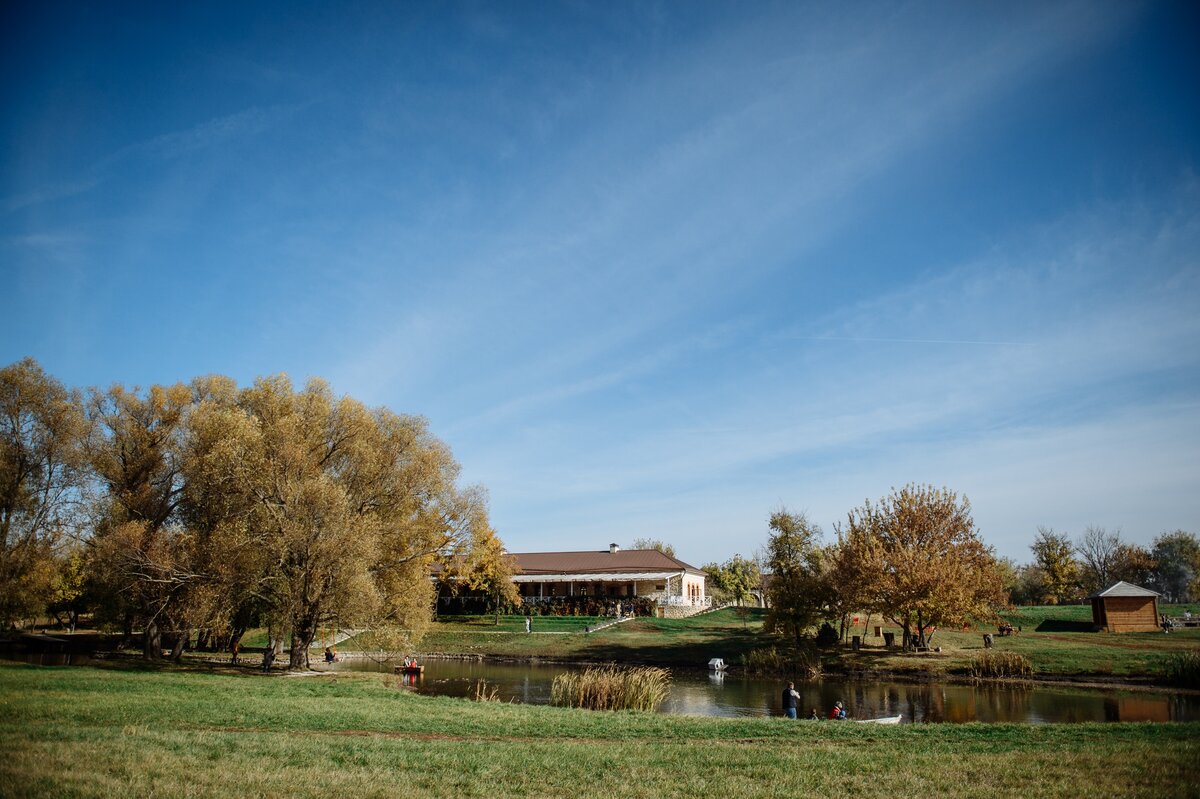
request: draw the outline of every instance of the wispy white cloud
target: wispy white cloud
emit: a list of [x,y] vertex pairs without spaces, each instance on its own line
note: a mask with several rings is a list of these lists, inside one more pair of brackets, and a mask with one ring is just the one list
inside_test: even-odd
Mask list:
[[[381,318],[379,339],[408,327],[404,314],[422,315],[425,307],[466,307],[461,326],[439,339],[425,374],[401,373],[387,348],[367,348],[345,367],[349,373],[371,373],[384,386],[390,375],[407,385],[444,382],[435,364],[453,362],[479,338],[522,355],[503,375],[483,375],[490,392],[513,395],[517,384],[541,396],[578,396],[578,387],[609,388],[611,384],[580,373],[619,373],[602,362],[607,359],[636,360],[630,351],[652,348],[669,327],[719,298],[732,278],[741,284],[785,267],[834,232],[855,223],[850,197],[914,150],[939,139],[1011,86],[1034,79],[1040,70],[1114,32],[1129,15],[1114,9],[1080,16],[1078,7],[1054,6],[1010,26],[997,28],[987,43],[936,41],[944,59],[932,69],[907,65],[910,43],[885,26],[866,26],[857,47],[812,35],[813,51],[772,59],[755,47],[765,36],[759,20],[665,64],[598,109],[594,130],[554,171],[563,177],[524,189],[531,201],[516,214],[472,232],[475,248],[443,266],[439,280]],[[662,113],[664,102],[680,106],[677,114]],[[549,327],[560,332],[550,339],[540,333]]]
[[110,180],[112,176],[127,169],[129,164],[178,159],[187,154],[220,147],[238,138],[254,136],[281,122],[300,109],[303,105],[282,105],[271,107],[255,107],[207,120],[187,129],[172,131],[124,146],[97,161],[73,179],[36,187],[0,200],[0,207],[9,212],[90,192]]
[[[1046,518],[1075,519],[1121,505],[1105,500],[1115,474],[1127,474],[1129,463],[1143,464],[1136,490],[1148,490],[1155,476],[1174,474],[1168,484],[1177,501],[1195,486],[1195,476],[1175,473],[1188,448],[1200,442],[1200,407],[1179,400],[1200,383],[1200,262],[1200,218],[1186,209],[1169,219],[1130,223],[1129,208],[1107,208],[1008,243],[980,261],[925,278],[799,326],[799,330],[938,332],[967,324],[981,339],[861,335],[839,343],[786,330],[765,335],[760,343],[784,362],[782,373],[748,366],[737,378],[750,389],[741,400],[715,386],[688,399],[713,426],[699,439],[686,429],[652,428],[619,440],[585,437],[592,448],[558,430],[570,443],[508,457],[494,476],[499,509],[553,494],[540,510],[554,519],[554,508],[598,508],[621,515],[641,507],[644,525],[695,505],[722,504],[704,492],[727,494],[740,511],[716,513],[746,529],[763,514],[763,483],[793,504],[814,505],[832,522],[849,506],[832,513],[829,496],[859,502],[864,495],[915,479],[951,483],[975,497],[977,516],[996,532],[992,542],[1013,551]],[[691,545],[717,555],[728,530],[709,522],[696,528]],[[1018,510],[1002,504],[1024,483],[1030,488]],[[1142,279],[1147,257],[1154,259],[1156,279]],[[1147,381],[1166,380],[1161,393],[1147,395]],[[569,468],[546,468],[569,454],[576,453]],[[1057,505],[1051,500],[1056,482],[1065,484]],[[1026,339],[1013,346],[1003,340],[1016,332]],[[944,348],[944,341],[969,341],[971,346]],[[523,535],[525,518],[518,516],[515,533]],[[531,536],[548,532],[537,522]],[[1059,473],[1069,461],[1072,474]]]

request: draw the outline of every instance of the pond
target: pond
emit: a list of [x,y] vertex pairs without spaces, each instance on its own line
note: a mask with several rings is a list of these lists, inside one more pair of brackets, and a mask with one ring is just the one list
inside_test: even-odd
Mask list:
[[[843,701],[850,718],[873,718],[901,715],[903,722],[976,722],[1063,723],[1129,721],[1200,721],[1200,696],[1144,691],[1083,689],[1038,685],[976,685],[949,683],[911,683],[829,679],[797,684],[802,716],[807,716],[813,707],[825,712],[837,701]],[[553,677],[574,667],[559,665],[519,664],[448,660],[427,660],[424,675],[400,677],[408,688],[422,694],[461,697],[472,696],[479,680],[496,689],[501,700],[532,704],[548,704]],[[780,716],[781,680],[691,672],[673,673],[670,695],[658,711],[682,715],[730,717]],[[315,665],[318,670],[392,672],[396,661],[378,663],[371,659],[348,659],[340,663]]]

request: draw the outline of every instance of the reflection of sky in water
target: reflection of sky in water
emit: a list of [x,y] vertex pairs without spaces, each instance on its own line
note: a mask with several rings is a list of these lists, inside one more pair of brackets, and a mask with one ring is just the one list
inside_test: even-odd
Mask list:
[[[842,700],[851,718],[874,718],[901,715],[904,722],[1000,722],[1053,723],[1097,721],[1200,721],[1200,697],[1157,692],[1089,691],[1041,686],[997,685],[982,686],[938,683],[906,683],[826,680],[814,683],[798,683],[800,718],[806,718],[815,707],[823,718],[836,701]],[[689,672],[674,674],[670,695],[659,711],[684,715],[731,717],[781,716],[781,694],[786,681]],[[548,704],[553,676],[568,670],[565,666],[534,665],[430,660],[422,678],[409,680],[412,689],[424,694],[472,697],[480,680],[499,691],[500,700],[532,704]],[[378,663],[368,660],[346,660],[332,669],[392,672],[393,663]]]

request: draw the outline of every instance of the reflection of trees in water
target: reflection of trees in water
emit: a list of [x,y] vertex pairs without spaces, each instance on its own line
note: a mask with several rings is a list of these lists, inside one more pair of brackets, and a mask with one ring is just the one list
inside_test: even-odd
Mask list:
[[976,698],[974,706],[978,708],[977,719],[986,722],[1022,722],[1027,721],[1030,695],[1028,686],[1020,684],[1012,684],[1004,686],[982,685],[976,686],[971,689]]

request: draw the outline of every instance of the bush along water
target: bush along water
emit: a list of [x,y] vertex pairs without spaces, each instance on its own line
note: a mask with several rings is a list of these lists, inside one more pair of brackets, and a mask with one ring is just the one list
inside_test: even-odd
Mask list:
[[821,677],[823,669],[819,653],[812,647],[779,651],[777,647],[752,650],[742,657],[742,665],[745,671],[750,674],[781,676],[812,680]]
[[1171,684],[1183,687],[1200,688],[1200,652],[1194,651],[1173,653],[1165,660],[1164,675],[1167,682]]
[[553,682],[551,692],[551,703],[555,705],[600,710],[620,710],[653,711],[669,695],[670,675],[668,670],[655,667],[642,667],[627,669],[612,667],[597,667],[578,672],[570,672],[558,675]]
[[978,678],[1029,678],[1033,676],[1033,667],[1029,659],[1020,653],[1012,652],[1006,652],[984,651],[976,655],[973,661],[967,668],[967,673],[971,676]]

